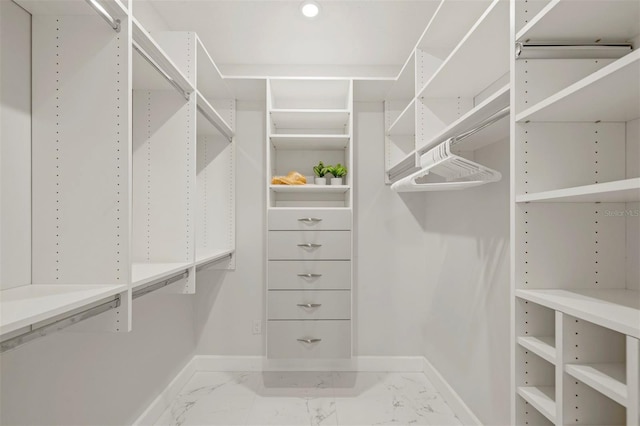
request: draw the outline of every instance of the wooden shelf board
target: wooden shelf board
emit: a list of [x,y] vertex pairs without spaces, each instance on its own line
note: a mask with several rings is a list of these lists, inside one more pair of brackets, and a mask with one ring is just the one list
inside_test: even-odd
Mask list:
[[530,301],[618,332],[632,336],[640,339],[640,292],[634,290],[618,289],[546,289],[528,290],[518,289],[515,296]]
[[274,192],[281,193],[343,193],[347,192],[351,187],[347,185],[322,185],[306,184],[304,185],[270,185],[270,189]]
[[531,387],[518,387],[517,391],[519,395],[535,408],[549,420],[553,423],[555,423],[556,413],[555,392],[555,388],[552,386],[539,386]]
[[36,323],[50,319],[122,292],[127,291],[127,285],[83,285],[31,284],[0,291],[0,334],[5,334]]
[[192,263],[184,262],[176,262],[174,263],[133,263],[131,268],[132,280],[132,285],[134,289],[139,286],[164,278],[184,270],[189,269],[192,265]]
[[529,202],[631,202],[640,201],[640,178],[632,178],[623,180],[569,188],[529,194],[524,194],[516,196],[516,202],[520,203]]
[[640,77],[640,50],[636,50],[619,59],[577,82],[534,105],[516,116],[516,121],[521,122],[535,121],[540,122],[594,122],[598,121],[611,122],[629,121],[640,117]]
[[343,109],[332,110],[314,109],[271,109],[270,114],[274,126],[278,129],[347,129],[350,115],[349,110]]
[[536,337],[530,336],[525,337],[521,336],[517,338],[518,344],[534,353],[542,358],[555,365],[556,359],[555,338],[552,336],[540,336]]
[[416,122],[415,117],[416,105],[416,101],[414,98],[401,113],[396,120],[392,123],[387,132],[388,136],[411,136],[416,134]]
[[206,119],[211,126],[201,126],[201,123],[198,123],[198,134],[213,134],[218,133],[230,140],[234,135],[233,129],[229,125],[215,109],[199,91],[196,92],[197,107],[201,116]]
[[[570,41],[576,41],[593,40],[598,37],[605,37],[609,40],[620,41],[630,40],[640,33],[640,3],[636,0],[604,0],[575,2],[563,0],[552,0],[526,25],[516,34],[516,41],[522,41],[528,39],[537,42],[565,40]],[[571,25],[567,25],[567,17],[571,17]]]
[[623,406],[628,406],[628,402],[626,380],[626,366],[622,363],[598,363],[596,364],[569,364],[565,366],[565,371],[572,376]]
[[269,137],[275,149],[302,150],[339,150],[346,149],[350,140],[350,135],[319,134],[321,135],[303,134],[273,134]]
[[196,249],[196,257],[195,266],[198,266],[209,263],[226,258],[235,253],[235,249],[212,250],[204,249]]
[[[509,3],[497,0],[491,5],[442,64],[434,74],[419,91],[418,97],[433,98],[446,98],[459,97],[472,98],[495,82],[509,71]],[[476,64],[471,73],[469,67],[470,63]]]

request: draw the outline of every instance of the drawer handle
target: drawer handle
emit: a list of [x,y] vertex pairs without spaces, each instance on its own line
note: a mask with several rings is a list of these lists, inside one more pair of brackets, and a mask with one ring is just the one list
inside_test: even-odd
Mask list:
[[321,244],[309,243],[305,243],[304,244],[300,244],[296,245],[299,247],[310,248],[318,248],[323,246]]
[[315,338],[298,338],[297,341],[309,344],[320,342],[323,339]]
[[317,278],[322,276],[322,274],[315,274],[310,273],[306,274],[298,274],[299,277],[310,278]]
[[298,307],[313,308],[314,308],[322,306],[322,304],[314,304],[309,303],[305,304],[297,304]]
[[320,222],[323,220],[319,218],[307,217],[309,218],[302,218],[298,219],[298,221],[308,223],[310,224]]

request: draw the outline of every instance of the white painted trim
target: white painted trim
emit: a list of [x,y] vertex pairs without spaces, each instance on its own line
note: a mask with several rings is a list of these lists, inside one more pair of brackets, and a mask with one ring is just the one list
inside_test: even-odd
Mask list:
[[441,375],[437,370],[426,358],[422,358],[423,364],[423,372],[442,396],[452,409],[456,415],[464,425],[482,426],[482,424],[472,411],[450,385]]
[[137,426],[154,425],[163,413],[178,395],[182,389],[196,372],[196,361],[194,356],[168,385],[154,400],[144,412],[134,421],[133,426]]

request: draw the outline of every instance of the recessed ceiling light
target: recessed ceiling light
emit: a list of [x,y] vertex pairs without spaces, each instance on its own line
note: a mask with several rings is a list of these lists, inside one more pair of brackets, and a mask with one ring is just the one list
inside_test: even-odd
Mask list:
[[320,7],[318,3],[316,1],[310,0],[306,0],[301,4],[300,8],[301,12],[305,17],[310,18],[314,18],[318,15],[320,11]]

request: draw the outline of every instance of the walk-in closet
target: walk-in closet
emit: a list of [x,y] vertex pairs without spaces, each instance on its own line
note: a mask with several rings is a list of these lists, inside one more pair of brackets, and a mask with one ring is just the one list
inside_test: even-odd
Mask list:
[[183,426],[222,425],[361,426],[365,425],[640,426],[640,0],[0,0],[0,425],[134,425]]

